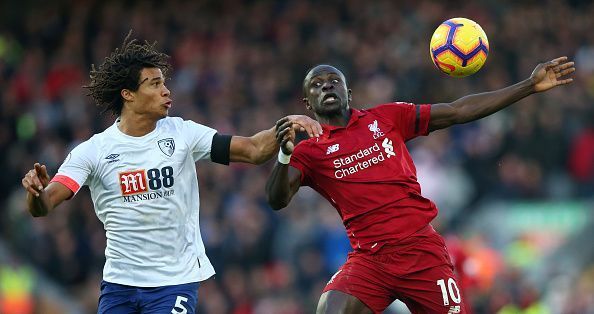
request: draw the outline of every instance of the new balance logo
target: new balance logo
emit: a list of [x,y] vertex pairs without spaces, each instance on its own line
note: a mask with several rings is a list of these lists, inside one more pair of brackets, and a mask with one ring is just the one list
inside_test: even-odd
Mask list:
[[336,144],[329,146],[327,149],[326,155],[328,155],[332,153],[337,152],[339,149],[339,144]]
[[380,129],[378,125],[378,121],[376,120],[375,120],[370,124],[369,123],[368,127],[371,132],[373,132],[373,138],[376,139],[377,139],[385,135]]
[[457,306],[450,306],[448,313],[448,314],[452,314],[459,313],[461,312],[461,308],[458,304]]

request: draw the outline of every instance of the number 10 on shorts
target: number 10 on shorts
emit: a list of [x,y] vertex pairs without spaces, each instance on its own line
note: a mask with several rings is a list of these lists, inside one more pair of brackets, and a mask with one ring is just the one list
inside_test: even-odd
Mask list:
[[446,306],[450,304],[450,297],[453,303],[460,303],[461,299],[460,293],[455,281],[451,278],[448,278],[447,283],[447,287],[444,279],[437,280],[437,284],[441,289],[443,300],[443,304]]

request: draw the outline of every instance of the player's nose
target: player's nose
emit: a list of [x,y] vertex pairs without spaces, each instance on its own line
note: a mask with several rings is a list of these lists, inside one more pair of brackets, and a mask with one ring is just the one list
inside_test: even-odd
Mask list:
[[329,82],[324,82],[322,86],[322,90],[325,91],[326,91],[330,90],[334,88],[334,85]]
[[164,85],[163,84],[163,89],[162,94],[164,97],[168,97],[171,93],[169,89]]

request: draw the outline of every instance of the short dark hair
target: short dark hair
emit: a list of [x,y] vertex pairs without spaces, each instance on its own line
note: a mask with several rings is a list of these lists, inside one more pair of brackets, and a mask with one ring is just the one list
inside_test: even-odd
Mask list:
[[92,97],[98,107],[102,108],[101,113],[108,111],[117,116],[121,114],[123,103],[123,99],[121,96],[121,90],[126,89],[134,91],[138,90],[139,86],[140,72],[145,68],[158,68],[162,70],[164,77],[171,68],[168,55],[155,50],[156,42],[150,43],[146,41],[144,44],[138,44],[136,39],[130,39],[132,32],[131,30],[124,40],[121,48],[117,48],[112,52],[110,56],[105,58],[104,62],[96,69],[94,63],[91,67],[89,85],[83,87],[89,90],[88,96]]
[[302,84],[303,92],[303,96],[307,97],[308,86],[306,86],[307,79],[310,78],[309,76],[312,72],[318,68],[325,67],[333,68],[336,72],[338,72],[344,81],[345,85],[347,84],[346,79],[346,78],[343,72],[336,67],[332,65],[326,64],[318,64],[308,69],[305,77]]

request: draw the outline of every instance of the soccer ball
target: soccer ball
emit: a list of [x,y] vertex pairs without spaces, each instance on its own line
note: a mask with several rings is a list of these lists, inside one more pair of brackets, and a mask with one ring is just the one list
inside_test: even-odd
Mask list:
[[453,18],[443,22],[435,31],[431,39],[430,46],[430,55],[436,67],[443,72],[451,76],[458,77],[464,77],[475,73],[482,67],[486,60],[489,50],[489,45],[487,37],[480,25],[470,19],[462,18]]

